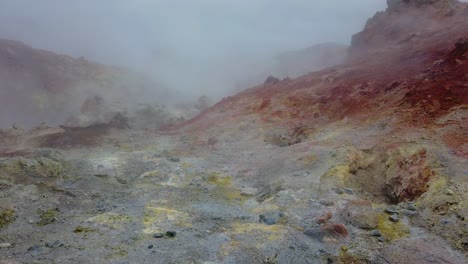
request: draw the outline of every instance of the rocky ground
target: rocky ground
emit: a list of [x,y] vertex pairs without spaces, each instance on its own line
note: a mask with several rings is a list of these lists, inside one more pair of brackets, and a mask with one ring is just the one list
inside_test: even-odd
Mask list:
[[[389,1],[389,8],[370,19],[365,29],[354,36],[348,63],[294,79],[280,80],[272,77],[264,84],[223,100],[191,120],[159,129],[127,126],[125,118],[86,127],[40,127],[27,131],[16,127],[0,131],[0,263],[383,263],[466,263],[468,255],[468,163],[467,126],[468,48],[467,5],[454,1]],[[424,18],[432,24],[412,23],[410,27],[401,27],[416,17]]]
[[[145,131],[109,130],[87,145],[75,145],[75,137],[80,138],[81,134],[67,135],[49,128],[14,136],[18,142],[26,138],[23,151],[4,152],[0,161],[1,191],[1,263],[407,263],[408,259],[415,263],[466,263],[466,183],[454,177],[437,177],[421,199],[415,202],[394,202],[380,193],[381,178],[392,171],[395,163],[404,162],[414,170],[428,167],[439,175],[464,175],[467,163],[455,160],[447,150],[431,143],[431,139],[417,137],[403,139],[408,143],[395,153],[381,154],[377,150],[382,135],[391,132],[380,125],[370,129],[337,129],[332,133],[322,133],[301,143],[290,146],[280,146],[270,143],[264,133],[245,123],[213,139],[180,134],[168,135]],[[49,137],[55,137],[54,148],[47,147]],[[355,142],[366,141],[367,146],[352,147]]]

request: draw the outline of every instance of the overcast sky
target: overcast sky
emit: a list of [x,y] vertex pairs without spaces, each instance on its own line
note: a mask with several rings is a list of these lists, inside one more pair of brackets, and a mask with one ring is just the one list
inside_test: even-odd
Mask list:
[[323,42],[349,43],[352,34],[362,30],[366,20],[376,12],[386,7],[386,0],[200,0],[0,0],[0,38],[21,40],[32,46],[70,55],[77,57],[81,56],[104,63],[121,65],[150,73],[174,87],[183,90],[192,90],[196,93],[217,91],[225,89],[244,74],[258,67],[257,62],[285,51],[299,49]]

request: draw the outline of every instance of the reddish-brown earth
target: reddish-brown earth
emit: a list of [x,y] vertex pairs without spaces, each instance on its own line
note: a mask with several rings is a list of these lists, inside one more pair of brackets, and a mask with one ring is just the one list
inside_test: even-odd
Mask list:
[[173,130],[207,133],[214,128],[221,128],[224,124],[246,120],[255,120],[255,126],[292,131],[299,125],[305,127],[309,134],[316,133],[326,126],[345,120],[357,126],[389,118],[394,119],[396,123],[393,133],[397,135],[414,128],[423,128],[429,131],[438,131],[448,147],[463,157],[467,157],[465,142],[466,130],[466,116],[441,123],[436,121],[454,111],[464,112],[468,103],[468,25],[468,4],[452,1],[438,1],[434,4],[416,5],[411,0],[409,4],[400,3],[390,7],[384,12],[379,12],[369,20],[364,30],[353,37],[348,62],[342,65],[306,75],[296,79],[264,84],[227,98],[188,122],[167,128],[168,132]]

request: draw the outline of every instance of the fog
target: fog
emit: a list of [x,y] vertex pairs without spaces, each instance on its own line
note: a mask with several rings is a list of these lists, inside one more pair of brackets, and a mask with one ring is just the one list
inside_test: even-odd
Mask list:
[[149,74],[169,87],[189,95],[198,96],[205,93],[217,99],[231,92],[236,82],[261,71],[270,60],[280,53],[305,48],[317,43],[328,42],[348,44],[352,34],[361,30],[369,17],[386,7],[386,0],[323,0],[319,1],[301,0],[185,0],[80,0],[75,1],[53,0],[0,0],[0,38],[19,40],[31,46],[77,57],[85,56],[89,60],[126,67]]

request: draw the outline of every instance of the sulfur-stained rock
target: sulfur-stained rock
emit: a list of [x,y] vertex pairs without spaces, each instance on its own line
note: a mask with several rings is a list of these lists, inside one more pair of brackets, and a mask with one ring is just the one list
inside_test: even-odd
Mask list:
[[445,194],[451,196],[455,194],[453,190],[450,189],[446,189],[445,192]]
[[143,221],[144,228],[143,233],[147,234],[162,233],[161,230],[167,230],[170,228],[177,227],[188,228],[193,226],[192,221],[189,214],[185,212],[177,210],[164,207],[159,207],[153,202],[146,205],[144,214]]
[[408,226],[407,226],[401,222],[394,222],[390,220],[387,214],[383,213],[378,216],[377,230],[379,230],[383,237],[391,241],[394,240],[406,237],[410,234],[410,230]]
[[6,159],[0,160],[0,180],[5,180],[10,181],[14,183],[21,182],[27,182],[36,181],[36,178],[45,178],[54,179],[58,178],[62,176],[65,170],[64,166],[60,162],[44,157],[32,158],[16,157],[18,158]]
[[123,228],[131,222],[131,218],[127,215],[120,214],[109,212],[108,213],[100,214],[90,218],[85,221],[91,223],[92,223],[113,229],[121,229]]
[[40,218],[40,221],[36,224],[39,226],[44,226],[55,222],[58,221],[58,217],[59,209],[57,208],[53,208],[46,210],[42,210],[38,209],[36,213],[39,214]]
[[0,208],[0,228],[1,228],[5,227],[13,222],[16,218],[16,213],[14,209],[8,208]]

